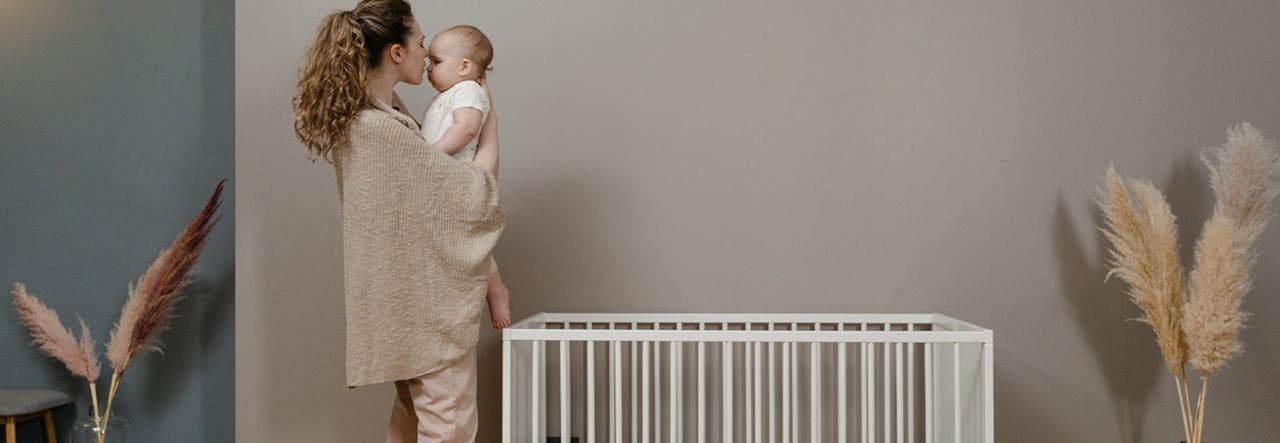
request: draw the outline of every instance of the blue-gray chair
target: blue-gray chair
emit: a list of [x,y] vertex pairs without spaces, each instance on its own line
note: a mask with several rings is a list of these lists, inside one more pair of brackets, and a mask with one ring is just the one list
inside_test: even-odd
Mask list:
[[53,409],[59,406],[71,403],[71,398],[62,392],[47,390],[0,390],[0,418],[5,424],[6,443],[16,443],[16,425],[23,421],[43,416],[45,424],[46,435],[48,443],[57,443],[52,413]]

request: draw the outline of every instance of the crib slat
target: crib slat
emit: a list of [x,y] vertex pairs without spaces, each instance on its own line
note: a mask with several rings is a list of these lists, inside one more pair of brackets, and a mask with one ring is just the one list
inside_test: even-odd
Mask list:
[[[697,414],[698,420],[697,433],[698,443],[705,443],[706,439],[706,394],[707,388],[706,384],[705,361],[705,342],[697,342],[697,356],[698,360],[697,364],[698,376],[698,407]],[[700,324],[699,328],[705,330],[705,324]]]
[[868,345],[867,353],[868,361],[867,371],[869,391],[863,395],[867,401],[868,419],[866,423],[868,431],[867,442],[874,442],[876,435],[876,408],[875,404],[876,380],[876,344],[872,343]]
[[[907,441],[912,443],[916,442],[915,431],[915,423],[916,411],[914,403],[915,397],[915,382],[916,380],[914,372],[915,368],[914,357],[916,348],[915,343],[908,343],[907,346],[907,427]],[[916,331],[915,324],[909,324],[909,330]]]
[[960,377],[960,343],[953,343],[953,375],[952,379],[953,395],[953,409],[952,409],[954,420],[954,439],[956,443],[960,443],[962,430],[961,422]]
[[642,342],[641,347],[642,358],[641,367],[641,379],[642,391],[640,399],[641,403],[641,442],[649,443],[650,419],[650,399],[649,395],[650,381],[650,342]]
[[722,353],[722,426],[721,441],[733,442],[733,358],[732,356],[733,342],[725,342],[721,344]]
[[757,443],[764,442],[764,424],[762,419],[760,419],[760,397],[764,397],[764,393],[760,389],[760,342],[751,343],[751,382],[753,382],[754,393],[750,395],[754,406],[751,410],[755,416],[755,432],[750,442]]
[[531,414],[530,435],[533,443],[538,443],[540,435],[539,426],[541,419],[539,414],[541,410],[540,399],[540,386],[536,381],[540,379],[540,369],[541,340],[532,342],[533,351],[531,354],[531,379],[536,382],[530,383],[531,399]]
[[[768,369],[767,373],[768,381],[768,410],[769,422],[767,427],[769,435],[769,443],[777,443],[777,431],[776,426],[777,420],[776,407],[777,403],[776,398],[776,393],[775,372],[776,362],[775,353],[776,343],[771,342],[766,344],[768,352]],[[770,331],[774,330],[774,324],[770,323],[768,327]]]
[[[867,343],[859,343],[860,388],[859,392],[860,418],[859,422],[860,438],[860,443],[868,443],[869,438],[867,425],[868,421],[867,393],[869,384],[867,377],[868,372],[867,367]],[[866,325],[862,325],[863,331]]]
[[789,343],[782,343],[782,422],[781,431],[783,443],[788,443],[792,441],[791,427],[792,419],[791,385],[792,349]]
[[924,343],[924,363],[925,377],[924,381],[925,391],[925,435],[926,443],[933,443],[934,439],[934,421],[933,416],[934,412],[933,389],[933,343]]
[[[627,343],[630,350],[630,426],[630,435],[632,443],[638,440],[638,416],[639,408],[637,407],[638,395],[638,343],[633,341]],[[635,331],[638,327],[637,323],[633,322],[630,330]]]
[[512,348],[512,340],[504,338],[503,343],[503,381],[502,385],[503,399],[502,422],[502,443],[512,443],[512,432],[511,425],[513,417],[512,393],[513,383],[512,364],[511,359],[513,355]]
[[[758,392],[753,394],[753,389],[754,383],[752,379],[752,372],[754,365],[752,361],[752,345],[745,341],[742,345],[743,361],[743,384],[742,395],[744,424],[742,428],[742,433],[744,442],[749,443],[754,443],[754,426],[752,406],[753,406],[752,397],[758,397]],[[751,331],[751,324],[747,323],[744,330]]]
[[679,386],[682,380],[682,375],[679,363],[679,342],[670,342],[669,361],[670,366],[668,379],[670,384],[669,387],[670,414],[669,427],[670,436],[668,441],[673,442],[681,441],[682,437],[679,431],[679,422],[681,414]]
[[904,382],[903,375],[904,371],[903,364],[903,343],[895,343],[895,370],[896,400],[895,404],[896,408],[895,420],[896,424],[896,439],[897,443],[904,443],[905,438],[904,419]]
[[821,343],[810,343],[810,405],[809,414],[811,418],[810,429],[810,441],[822,441],[821,432],[821,376],[820,365]]
[[995,432],[993,419],[994,415],[994,345],[990,343],[981,344],[983,364],[983,378],[984,418],[985,418],[983,439],[988,442],[994,442],[994,436]]
[[570,417],[570,406],[571,400],[569,396],[570,377],[569,372],[569,342],[562,340],[560,343],[559,363],[560,387],[559,391],[560,413],[560,437],[566,442],[569,435]]
[[[882,343],[883,355],[883,383],[882,387],[883,399],[883,434],[885,443],[891,443],[891,436],[892,430],[891,423],[891,418],[892,412],[890,399],[892,390],[891,385],[892,381],[891,372],[891,348],[889,343]],[[884,331],[890,331],[890,324],[886,323],[884,326]]]
[[685,385],[684,380],[684,356],[683,354],[684,346],[682,342],[677,345],[677,366],[680,376],[677,385],[677,391],[676,402],[678,414],[676,414],[676,434],[679,438],[674,441],[684,441],[684,415],[683,410],[684,400],[684,389]]
[[[778,434],[777,407],[778,403],[777,388],[777,379],[774,375],[774,369],[777,365],[777,361],[773,354],[774,348],[777,348],[777,343],[770,342],[763,345],[769,347],[769,415],[769,443],[778,443]],[[773,323],[769,323],[768,329],[773,331]]]
[[[846,382],[847,373],[846,350],[846,343],[839,343],[837,346],[837,412],[838,418],[837,437],[837,441],[842,442],[847,441],[847,395],[846,391],[847,387]],[[841,323],[837,326],[837,330],[844,331],[844,323]]]
[[622,443],[622,420],[621,415],[622,407],[621,398],[622,400],[621,373],[621,344],[618,340],[610,343],[611,353],[610,373],[611,381],[609,397],[611,401],[610,428],[613,435],[612,441],[615,443]]
[[[786,344],[791,347],[791,438],[792,442],[800,443],[800,349],[794,341]],[[800,330],[800,324],[798,323],[791,323],[791,330]]]
[[[654,435],[656,441],[660,441],[662,434],[662,404],[661,397],[663,384],[662,383],[661,344],[660,342],[653,342],[654,370]],[[660,328],[655,323],[655,330]]]
[[[594,361],[594,348],[595,343],[592,341],[585,342],[586,350],[586,364],[584,374],[586,378],[586,443],[595,443],[595,398],[594,370],[595,366]],[[590,329],[591,325],[589,322],[586,327]]]

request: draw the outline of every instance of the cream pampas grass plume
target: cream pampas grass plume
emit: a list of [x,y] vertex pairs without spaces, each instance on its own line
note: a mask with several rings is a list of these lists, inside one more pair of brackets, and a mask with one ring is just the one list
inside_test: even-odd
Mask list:
[[1280,156],[1273,143],[1265,139],[1264,135],[1249,123],[1242,123],[1228,130],[1228,141],[1223,145],[1209,149],[1209,153],[1203,159],[1210,170],[1211,183],[1217,202],[1215,210],[1220,209],[1230,218],[1242,226],[1264,226],[1270,217],[1268,210],[1270,203],[1280,192],[1275,181],[1280,170]]
[[87,325],[80,319],[82,337],[79,343],[70,329],[63,326],[57,313],[26,291],[25,285],[16,282],[12,291],[13,303],[18,317],[28,329],[32,337],[32,344],[38,346],[42,352],[64,364],[71,373],[92,383],[100,376],[100,363]]
[[1192,366],[1204,375],[1214,375],[1243,349],[1237,335],[1248,316],[1241,309],[1242,300],[1252,287],[1251,273],[1256,258],[1255,243],[1269,219],[1268,207],[1278,192],[1275,179],[1280,172],[1280,157],[1273,145],[1247,122],[1228,130],[1228,143],[1211,149],[1204,160],[1210,171],[1210,179],[1217,200],[1214,210],[1195,249],[1195,266],[1190,277],[1190,298],[1186,304],[1184,321]]
[[[1243,298],[1252,288],[1252,273],[1257,257],[1256,242],[1270,218],[1269,205],[1280,192],[1276,180],[1280,175],[1280,154],[1264,136],[1247,122],[1229,129],[1227,143],[1208,149],[1204,159],[1217,202],[1194,249],[1194,266],[1184,284],[1177,249],[1177,229],[1165,198],[1150,182],[1121,179],[1110,167],[1098,200],[1105,219],[1104,233],[1112,244],[1109,275],[1119,275],[1129,286],[1127,294],[1144,311],[1141,320],[1152,326],[1167,366],[1176,378],[1186,442],[1201,443],[1209,378],[1219,373],[1227,363],[1243,351],[1238,335],[1249,315],[1241,309]],[[1188,363],[1201,375],[1200,396],[1192,403],[1185,367]]]
[[1241,309],[1243,298],[1252,288],[1252,270],[1256,261],[1256,241],[1270,219],[1269,206],[1279,192],[1275,179],[1280,173],[1280,157],[1273,144],[1250,124],[1244,123],[1229,129],[1226,144],[1210,149],[1204,160],[1210,171],[1211,182],[1217,201],[1195,250],[1195,265],[1189,278],[1190,296],[1185,305],[1184,327],[1189,348],[1190,363],[1202,376],[1202,387],[1198,403],[1192,442],[1199,443],[1202,436],[1205,401],[1209,377],[1218,374],[1228,361],[1239,355],[1243,349],[1238,335],[1249,315]]
[[1108,168],[1104,189],[1099,191],[1099,201],[1106,223],[1104,234],[1112,244],[1109,276],[1118,276],[1130,286],[1127,292],[1130,298],[1143,311],[1139,320],[1152,327],[1168,369],[1179,379],[1185,376],[1186,345],[1181,332],[1181,309],[1183,301],[1183,270],[1179,254],[1176,221],[1163,194],[1148,182],[1122,179],[1113,168]]
[[1233,220],[1223,214],[1214,214],[1207,222],[1202,236],[1196,245],[1195,256],[1196,265],[1190,277],[1190,298],[1187,303],[1184,322],[1192,367],[1205,375],[1216,375],[1227,362],[1241,352],[1242,346],[1238,338],[1238,331],[1243,327],[1247,314],[1240,309],[1243,297],[1251,288],[1250,270],[1253,261],[1247,244],[1240,241],[1241,230]]

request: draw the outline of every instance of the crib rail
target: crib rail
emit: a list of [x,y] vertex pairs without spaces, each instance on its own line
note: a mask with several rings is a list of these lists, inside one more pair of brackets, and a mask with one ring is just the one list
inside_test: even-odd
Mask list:
[[541,313],[514,324],[503,332],[503,442],[583,441],[588,442],[710,441],[729,442],[993,442],[993,332],[941,314],[617,314]]

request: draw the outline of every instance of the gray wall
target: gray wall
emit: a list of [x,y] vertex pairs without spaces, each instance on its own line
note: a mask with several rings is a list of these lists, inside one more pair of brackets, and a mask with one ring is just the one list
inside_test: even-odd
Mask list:
[[[198,211],[218,180],[233,175],[233,2],[216,0],[80,1],[7,0],[0,4],[0,189],[0,281],[4,293],[0,325],[0,389],[47,388],[64,390],[76,398],[76,405],[57,410],[57,428],[65,442],[76,415],[92,415],[87,386],[29,344],[30,337],[15,317],[8,292],[16,280],[24,283],[70,325],[82,315],[103,350],[131,282],[135,281]],[[160,336],[165,354],[147,353],[138,359],[123,378],[115,411],[133,421],[135,441],[231,441],[234,424],[233,239],[234,201],[230,191],[224,194],[223,221],[213,230],[194,282],[179,305],[171,329]],[[20,426],[19,441],[40,441],[43,424],[36,420]],[[104,375],[99,388],[104,400],[111,371],[104,358]]]
[[[1090,194],[1110,161],[1126,174],[1150,178],[1169,191],[1189,245],[1213,202],[1197,149],[1224,141],[1227,125],[1246,120],[1280,139],[1280,62],[1273,43],[1280,38],[1280,6],[1274,2],[1115,4],[1111,2],[708,2],[414,2],[427,33],[460,22],[474,23],[489,33],[497,48],[492,80],[503,140],[503,193],[510,224],[497,249],[518,319],[539,311],[778,312],[943,312],[996,330],[997,430],[999,442],[1175,442],[1181,437],[1176,396],[1146,325],[1124,321],[1138,315],[1117,281],[1103,284],[1103,247]],[[290,102],[298,63],[322,14],[355,1],[239,1],[237,11],[238,196],[237,435],[242,441],[374,441],[382,438],[392,401],[391,386],[344,389],[340,238],[334,177],[328,164],[310,164],[291,132]],[[1280,376],[1274,368],[1280,356],[1280,282],[1267,275],[1244,304],[1255,314],[1243,336],[1249,351],[1212,384],[1207,424],[1209,441],[1264,441],[1280,432]],[[500,336],[487,330],[480,341],[481,441],[497,441],[499,425]],[[1260,270],[1280,267],[1280,225],[1264,235]],[[425,86],[399,90],[418,113],[431,94]]]

